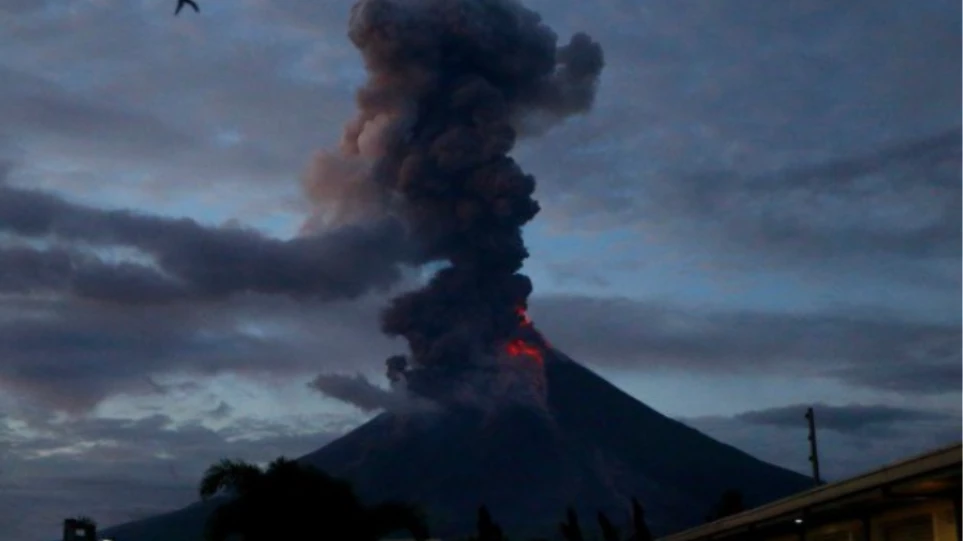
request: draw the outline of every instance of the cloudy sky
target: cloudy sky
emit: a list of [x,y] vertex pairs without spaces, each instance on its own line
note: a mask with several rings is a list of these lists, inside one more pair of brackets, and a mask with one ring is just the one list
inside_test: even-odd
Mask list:
[[[961,426],[960,215],[960,3],[950,0],[809,1],[529,0],[562,37],[583,29],[603,43],[606,62],[595,110],[520,143],[513,154],[536,177],[542,212],[524,233],[533,255],[525,267],[537,286],[530,314],[552,343],[649,405],[771,462],[807,472],[804,409],[817,406],[825,477],[836,479],[959,439]],[[366,373],[381,382],[384,358],[404,347],[378,334],[377,315],[390,290],[321,292],[310,301],[279,295],[178,296],[142,273],[145,255],[131,250],[90,248],[108,222],[121,228],[135,246],[164,253],[169,266],[195,278],[219,257],[243,257],[271,271],[251,253],[210,255],[196,247],[259,245],[274,258],[298,248],[317,254],[337,253],[339,240],[313,247],[289,244],[310,211],[300,180],[316,151],[336,145],[365,70],[346,36],[348,0],[200,0],[203,13],[171,17],[174,0],[0,0],[0,390],[0,525],[11,541],[57,537],[62,517],[85,513],[108,525],[190,503],[202,468],[224,455],[259,461],[311,451],[364,420],[366,414],[318,395],[306,385],[320,372]],[[403,290],[421,278],[407,271],[402,277],[370,277]],[[344,260],[326,271],[351,275],[367,268]],[[327,262],[305,256],[303,269]]]

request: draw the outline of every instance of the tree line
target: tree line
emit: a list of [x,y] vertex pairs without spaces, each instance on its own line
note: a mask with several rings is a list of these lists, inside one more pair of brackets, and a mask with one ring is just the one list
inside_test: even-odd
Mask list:
[[[427,541],[430,535],[427,518],[418,507],[404,502],[388,502],[372,505],[364,504],[347,481],[334,477],[314,467],[281,457],[273,461],[265,469],[244,461],[224,459],[208,467],[201,480],[198,491],[202,501],[227,495],[208,517],[204,529],[204,541],[275,541],[279,539],[335,539],[339,541],[378,541],[392,534],[405,532],[417,541]],[[603,541],[652,541],[653,537],[647,525],[643,505],[635,498],[631,498],[631,523],[624,534],[602,511],[596,514],[597,531]],[[509,541],[485,504],[477,510],[476,533],[463,541]],[[705,521],[711,521],[745,510],[739,491],[731,490],[724,493]],[[586,537],[575,509],[569,507],[556,530],[564,541],[585,541]],[[65,520],[65,527],[84,529],[86,537],[96,538],[96,523],[87,516]]]
[[[201,498],[206,500],[218,494],[229,493],[235,497],[218,506],[208,519],[205,534],[206,541],[226,541],[235,535],[242,541],[272,541],[278,539],[337,539],[347,541],[377,541],[402,530],[418,541],[429,539],[429,529],[425,515],[415,506],[400,502],[390,502],[369,506],[363,504],[348,482],[331,476],[313,467],[280,457],[264,469],[243,461],[222,460],[208,468],[201,481],[199,491]],[[595,518],[603,541],[652,541],[652,536],[646,522],[644,508],[637,498],[631,498],[632,521],[624,535],[604,513],[599,512]],[[476,534],[465,541],[508,541],[507,537],[486,506],[482,505],[477,512]],[[712,521],[744,510],[741,493],[731,489],[725,493],[705,520]],[[564,541],[585,541],[585,536],[576,511],[570,507],[557,528]]]

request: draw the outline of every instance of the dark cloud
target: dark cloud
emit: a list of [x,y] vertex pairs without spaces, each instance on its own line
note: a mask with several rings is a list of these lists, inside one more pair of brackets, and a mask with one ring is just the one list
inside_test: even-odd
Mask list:
[[857,404],[842,406],[835,406],[823,404],[813,405],[794,405],[744,412],[733,417],[737,420],[752,424],[791,428],[799,428],[806,425],[803,415],[808,407],[813,407],[818,428],[846,433],[863,433],[876,430],[886,431],[895,427],[904,426],[922,421],[946,421],[951,417],[948,413],[882,405],[863,405]]
[[128,304],[147,304],[168,302],[190,298],[190,294],[187,289],[147,266],[129,263],[109,264],[90,254],[61,248],[39,249],[21,246],[15,247],[0,247],[0,292],[11,293],[45,293],[66,292],[85,298]]
[[54,195],[0,184],[0,231],[29,238],[50,238],[105,247],[129,247],[152,259],[153,265],[129,263],[109,264],[93,257],[62,250],[39,250],[23,247],[2,250],[0,258],[5,268],[0,283],[7,290],[18,284],[26,291],[64,291],[84,298],[125,303],[144,303],[182,300],[186,298],[215,299],[246,292],[258,292],[324,300],[355,298],[371,290],[385,289],[401,279],[400,265],[414,254],[398,224],[391,222],[345,227],[329,232],[280,241],[251,230],[232,227],[208,228],[193,220],[154,216],[123,210],[104,210],[72,203]]
[[327,308],[276,299],[253,297],[205,306],[190,304],[152,308],[104,306],[100,304],[62,299],[22,298],[7,296],[0,307],[0,387],[4,394],[41,403],[46,407],[75,413],[87,410],[108,396],[120,394],[154,394],[172,391],[150,378],[170,374],[214,375],[226,372],[251,375],[269,373],[276,377],[302,375],[307,378],[318,369],[319,359],[324,368],[355,370],[373,366],[392,350],[391,343],[376,333],[377,310],[383,298],[370,298],[350,304],[336,303]]
[[[533,319],[549,340],[574,358],[593,364],[663,371],[697,371],[704,374],[726,374],[775,373],[814,377],[838,378],[848,383],[872,388],[914,393],[944,393],[958,391],[961,377],[960,352],[961,332],[959,323],[920,322],[882,313],[873,314],[863,311],[812,313],[783,313],[692,309],[657,303],[647,303],[629,299],[574,296],[533,298],[531,312]],[[899,375],[914,371],[910,378],[900,382]]]

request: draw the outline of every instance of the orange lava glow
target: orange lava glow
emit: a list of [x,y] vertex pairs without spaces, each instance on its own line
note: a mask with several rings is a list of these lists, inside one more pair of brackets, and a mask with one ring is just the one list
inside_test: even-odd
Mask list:
[[[513,357],[517,357],[524,356],[536,361],[537,363],[542,364],[544,359],[542,349],[535,345],[520,338],[516,338],[508,342],[505,347],[506,352]],[[523,307],[519,306],[514,309],[519,318],[521,328],[532,328],[532,321]]]
[[506,350],[508,354],[514,357],[525,356],[530,358],[541,364],[543,361],[543,355],[540,349],[528,343],[521,339],[514,339],[506,344]]

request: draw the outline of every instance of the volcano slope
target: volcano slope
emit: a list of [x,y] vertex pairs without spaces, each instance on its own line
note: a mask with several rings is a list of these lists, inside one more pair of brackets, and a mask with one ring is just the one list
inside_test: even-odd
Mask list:
[[[807,477],[761,461],[658,413],[557,351],[550,350],[545,360],[548,393],[546,410],[520,406],[502,408],[496,413],[464,410],[404,415],[385,413],[299,460],[352,480],[361,495],[372,501],[399,498],[422,505],[428,513],[434,535],[446,537],[472,532],[478,504],[487,504],[498,521],[516,538],[539,534],[553,535],[566,507],[572,505],[588,518],[601,509],[620,522],[626,517],[628,499],[635,495],[645,503],[649,524],[655,534],[664,534],[700,523],[723,491],[732,487],[743,491],[748,505],[755,506],[808,488],[811,483]],[[108,529],[106,533],[128,541],[187,541],[199,538],[199,529],[212,504],[193,504],[180,511]]]

